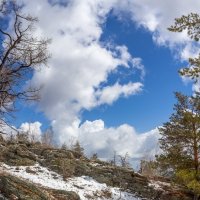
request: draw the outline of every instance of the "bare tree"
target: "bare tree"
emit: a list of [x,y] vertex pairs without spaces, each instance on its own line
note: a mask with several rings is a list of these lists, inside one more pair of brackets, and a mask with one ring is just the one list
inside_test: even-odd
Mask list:
[[129,160],[129,156],[128,151],[124,156],[120,155],[119,156],[120,162],[122,167],[129,168],[130,166]]
[[73,146],[72,150],[77,153],[81,155],[82,157],[84,154],[84,149],[81,145],[78,140],[77,140],[75,144]]
[[113,160],[113,165],[116,166],[117,164],[117,155],[116,151],[114,151]]
[[53,146],[54,144],[54,133],[51,127],[45,131],[42,136],[42,137],[41,141],[42,139],[42,144],[46,145],[47,146]]
[[[20,6],[16,4],[15,0],[8,0],[6,1],[1,1],[0,6],[0,18],[1,22],[0,27],[0,41],[1,45],[0,48],[0,121],[3,122],[12,112],[16,110],[15,104],[17,100],[21,99],[24,100],[38,100],[39,98],[38,94],[39,88],[27,87],[24,86],[26,82],[32,73],[34,69],[38,67],[46,64],[49,57],[49,54],[47,50],[47,47],[50,41],[49,39],[39,39],[33,36],[34,25],[37,21],[37,18],[31,17],[33,16],[23,14]],[[7,19],[10,19],[8,26],[4,25]]]
[[113,157],[110,161],[110,164],[114,166],[118,165],[117,164],[117,152],[115,150],[113,153]]

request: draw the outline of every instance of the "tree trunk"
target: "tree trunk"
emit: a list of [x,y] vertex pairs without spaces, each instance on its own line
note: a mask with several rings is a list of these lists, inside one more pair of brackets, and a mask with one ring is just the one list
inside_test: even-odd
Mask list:
[[198,194],[194,194],[194,196],[193,200],[198,200],[199,199],[199,195]]
[[196,178],[198,175],[198,169],[199,171],[198,167],[199,169],[198,155],[198,148],[196,140],[195,142],[193,150],[194,148],[194,163]]
[[194,164],[196,180],[198,180],[198,175],[199,167],[198,148],[197,135],[196,131],[195,124],[193,124],[194,139],[193,151],[194,155],[193,154],[194,158]]

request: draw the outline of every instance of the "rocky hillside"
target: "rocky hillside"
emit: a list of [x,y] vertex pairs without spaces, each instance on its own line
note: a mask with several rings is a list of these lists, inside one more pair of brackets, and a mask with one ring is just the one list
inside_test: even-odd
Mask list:
[[0,200],[7,199],[37,200],[50,199],[66,200],[105,199],[139,200],[145,199],[150,200],[169,200],[189,200],[193,198],[191,194],[186,189],[169,182],[164,182],[159,179],[150,180],[130,169],[114,166],[106,162],[103,162],[97,159],[91,160],[74,151],[50,147],[43,145],[39,142],[33,143],[22,141],[11,140],[7,141],[0,137],[0,193]]

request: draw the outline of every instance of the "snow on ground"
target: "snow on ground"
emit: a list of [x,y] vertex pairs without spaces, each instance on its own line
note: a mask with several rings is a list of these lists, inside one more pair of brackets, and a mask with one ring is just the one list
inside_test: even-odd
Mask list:
[[[92,198],[98,200],[104,200],[108,199],[117,200],[121,199],[122,200],[141,200],[140,198],[134,197],[134,195],[126,192],[122,192],[119,188],[110,187],[105,184],[103,184],[99,183],[92,178],[87,176],[76,177],[67,179],[67,181],[63,180],[62,176],[48,169],[37,164],[33,166],[22,166],[18,167],[14,166],[9,166],[5,164],[2,163],[0,166],[0,170],[6,171],[7,172],[13,175],[30,181],[36,184],[38,184],[44,187],[55,189],[70,191],[74,191],[75,192],[80,196],[81,200],[86,200]],[[109,199],[108,197],[110,193],[111,197]]]
[[150,183],[148,184],[149,186],[154,188],[155,189],[159,190],[163,190],[163,186],[168,186],[169,187],[172,185],[170,183],[158,181],[150,180]]
[[90,161],[90,165],[96,167],[97,166],[101,166],[99,163],[91,162]]

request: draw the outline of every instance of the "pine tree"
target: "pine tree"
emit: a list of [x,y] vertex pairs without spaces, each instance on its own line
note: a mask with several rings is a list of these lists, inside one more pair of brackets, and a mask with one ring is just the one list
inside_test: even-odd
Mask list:
[[84,148],[82,147],[81,146],[78,140],[77,140],[75,144],[73,146],[72,150],[81,155],[84,155]]
[[96,153],[94,153],[91,158],[91,160],[97,160],[98,158],[98,154]]
[[[187,31],[187,36],[196,42],[198,42],[200,39],[200,18],[199,14],[195,13],[191,13],[187,15],[183,15],[182,17],[178,18],[175,19],[175,24],[168,28],[169,31],[176,32],[180,32]],[[200,71],[200,53],[197,57],[193,58],[189,58],[189,66],[182,68],[179,72],[181,76],[186,76],[192,78],[192,79],[197,80],[198,77],[199,79]]]
[[[200,186],[199,182],[200,178],[199,168],[200,164],[199,159],[200,148],[199,150],[200,142],[200,97],[198,93],[191,97],[184,95],[180,93],[176,93],[176,97],[178,101],[174,108],[174,112],[171,116],[169,122],[165,123],[159,130],[161,135],[160,142],[160,147],[164,152],[159,156],[157,160],[164,166],[169,170],[172,170],[178,177],[182,179],[187,186],[195,192],[198,193],[200,192]],[[184,178],[185,177],[191,177],[189,178]],[[193,176],[189,175],[193,174]]]
[[64,142],[61,147],[62,150],[68,150],[68,147],[66,143]]

